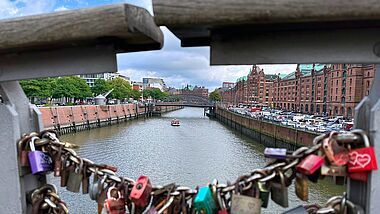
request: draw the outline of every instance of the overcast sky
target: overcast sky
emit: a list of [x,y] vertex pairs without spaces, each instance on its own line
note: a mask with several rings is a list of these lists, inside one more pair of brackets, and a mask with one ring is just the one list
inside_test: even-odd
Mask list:
[[[164,79],[167,85],[179,88],[187,84],[198,85],[202,85],[207,87],[212,90],[221,86],[221,82],[226,81],[235,81],[238,77],[248,74],[250,66],[210,66],[209,61],[209,47],[189,48],[181,48],[179,40],[165,27],[161,27],[165,38],[165,44],[163,50],[155,51],[121,54],[118,55],[118,66],[119,72],[131,78],[130,80],[141,81],[142,77],[159,77]],[[0,0],[0,19],[15,17],[71,9],[83,8],[116,3],[129,3],[146,8],[151,13],[153,13],[151,0]],[[260,65],[267,74],[280,73],[289,73],[295,70],[296,65]]]

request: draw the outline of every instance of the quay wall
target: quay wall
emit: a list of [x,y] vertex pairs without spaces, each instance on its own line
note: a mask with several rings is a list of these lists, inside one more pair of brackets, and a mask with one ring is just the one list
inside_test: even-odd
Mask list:
[[107,125],[110,125],[133,119],[144,118],[153,116],[153,112],[165,113],[183,108],[179,106],[167,106],[158,108],[154,106],[140,106],[136,104],[120,104],[116,105],[91,105],[69,106],[40,107],[39,109],[42,114],[42,122],[45,129],[54,129],[61,135],[67,133],[90,129]]
[[313,145],[312,141],[318,134],[302,130],[298,130],[294,128],[283,126],[279,124],[276,124],[265,121],[259,120],[242,115],[220,108],[216,108],[215,113],[215,118],[221,122],[243,134],[269,147],[279,147],[284,148],[293,149],[297,148],[301,146],[309,146]]

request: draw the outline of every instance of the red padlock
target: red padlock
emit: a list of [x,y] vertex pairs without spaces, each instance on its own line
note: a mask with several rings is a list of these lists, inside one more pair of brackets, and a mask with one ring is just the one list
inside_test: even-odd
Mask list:
[[325,158],[317,155],[311,154],[304,159],[296,166],[296,170],[302,173],[302,174],[309,175],[313,174],[316,170],[320,169],[321,167],[325,162]]
[[349,155],[350,159],[348,163],[348,172],[351,173],[360,172],[364,172],[378,169],[376,157],[375,152],[373,147],[370,147],[370,145],[368,137],[362,130],[354,130],[351,132],[361,135],[362,138],[364,142],[365,147],[364,148],[354,149],[349,152]]
[[107,192],[107,198],[104,203],[104,206],[107,212],[107,214],[125,214],[126,212],[125,203],[125,199],[121,194],[119,190],[115,187],[110,187]]
[[339,134],[336,132],[331,132],[327,138],[323,139],[322,143],[322,147],[325,154],[327,158],[331,165],[340,166],[346,165],[349,161],[349,153],[348,149],[342,146],[339,146],[338,142],[334,139],[333,140],[333,136]]
[[367,182],[368,180],[368,172],[356,172],[354,173],[348,173],[348,175],[350,179],[359,181],[363,182]]
[[150,194],[152,190],[152,187],[149,178],[146,176],[140,176],[137,180],[131,191],[130,195],[130,199],[134,202],[136,206],[141,207],[145,207],[149,202],[150,198]]

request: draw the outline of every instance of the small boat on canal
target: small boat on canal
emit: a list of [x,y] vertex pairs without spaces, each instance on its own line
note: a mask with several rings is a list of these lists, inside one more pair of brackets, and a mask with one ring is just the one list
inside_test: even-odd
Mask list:
[[173,119],[171,122],[171,126],[180,126],[180,121],[176,119]]

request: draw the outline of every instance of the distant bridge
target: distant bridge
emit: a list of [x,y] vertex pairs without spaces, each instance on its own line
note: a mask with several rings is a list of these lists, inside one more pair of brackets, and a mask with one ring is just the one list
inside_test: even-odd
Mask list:
[[194,103],[178,102],[163,102],[159,103],[156,103],[155,106],[177,106],[194,107],[199,107],[203,108],[208,107],[214,107],[214,105],[212,104],[198,104]]
[[[158,103],[156,103],[156,106],[179,106],[198,107],[212,107],[215,105],[211,102],[210,102],[208,98],[200,96],[193,95],[181,94],[182,95],[177,95],[169,96],[166,100],[166,102]],[[179,99],[181,101],[175,101]]]

